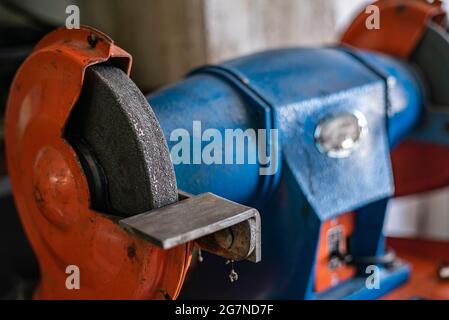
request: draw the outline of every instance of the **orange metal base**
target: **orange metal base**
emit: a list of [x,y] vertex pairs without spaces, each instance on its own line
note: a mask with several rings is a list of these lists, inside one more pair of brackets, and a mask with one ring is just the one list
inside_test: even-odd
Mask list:
[[[36,299],[153,299],[176,298],[182,286],[191,257],[191,245],[183,245],[167,251],[157,248],[127,233],[118,226],[114,218],[91,210],[88,184],[77,156],[63,136],[64,126],[80,94],[86,67],[107,61],[115,64],[129,74],[131,63],[130,55],[115,45],[109,37],[93,29],[84,27],[79,30],[58,29],[45,37],[37,46],[18,71],[12,84],[7,107],[6,130],[7,162],[13,190],[20,217],[39,262],[41,277],[40,283],[35,293]],[[80,272],[80,290],[66,288],[67,275],[66,268],[70,265],[76,265]]]

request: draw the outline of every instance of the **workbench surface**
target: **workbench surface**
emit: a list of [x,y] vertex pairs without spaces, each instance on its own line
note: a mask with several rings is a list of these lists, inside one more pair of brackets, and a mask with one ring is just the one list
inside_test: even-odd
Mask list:
[[438,278],[437,273],[440,264],[449,263],[449,242],[443,242],[412,239],[407,239],[389,238],[387,241],[389,247],[395,250],[399,257],[412,265],[412,273],[411,278],[408,283],[384,297],[385,300],[406,300],[415,298],[419,298],[445,300],[449,300],[449,280],[443,281]]

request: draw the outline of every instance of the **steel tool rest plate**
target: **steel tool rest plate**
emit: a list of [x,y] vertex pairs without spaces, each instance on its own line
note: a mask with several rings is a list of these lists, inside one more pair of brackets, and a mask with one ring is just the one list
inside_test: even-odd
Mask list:
[[[178,199],[175,175],[166,142],[156,117],[142,93],[126,74],[118,68],[110,65],[95,65],[86,70],[85,82],[81,96],[70,119],[66,135],[69,140],[80,153],[81,146],[90,153],[99,168],[105,193],[94,200],[93,207],[98,210],[121,216],[128,216],[137,214],[167,205],[174,202]],[[90,189],[95,189],[92,185],[93,181],[89,179]],[[85,170],[90,170],[84,166]]]

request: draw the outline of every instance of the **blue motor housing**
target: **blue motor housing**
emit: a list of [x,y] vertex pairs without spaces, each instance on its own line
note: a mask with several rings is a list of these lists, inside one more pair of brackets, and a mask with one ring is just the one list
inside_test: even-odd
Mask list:
[[[204,262],[194,267],[182,293],[183,298],[207,298],[278,299],[336,299],[377,298],[408,279],[409,266],[400,263],[387,267],[379,265],[380,287],[374,289],[365,287],[366,265],[358,264],[356,277],[341,282],[337,280],[332,288],[323,292],[316,292],[314,285],[317,250],[322,223],[348,212],[355,212],[354,232],[349,240],[351,254],[354,258],[383,256],[384,252],[382,229],[387,203],[394,192],[394,185],[389,150],[411,131],[418,121],[424,101],[424,92],[417,76],[409,65],[386,56],[342,47],[315,49],[304,48],[275,50],[256,54],[234,60],[215,66],[207,66],[196,70],[183,80],[147,97],[164,131],[173,159],[179,189],[195,194],[209,191],[234,201],[255,207],[260,211],[262,220],[262,262],[256,265],[246,262],[236,262],[235,268],[239,275],[238,283],[230,283],[227,276],[231,267],[219,258],[204,253]],[[363,134],[347,155],[334,156],[319,149],[317,141],[317,129],[325,121],[345,114],[362,116],[365,127]],[[239,129],[246,133],[248,129],[268,134],[263,141],[259,135],[247,134],[242,142],[248,154],[239,159],[235,145],[229,145],[228,134]],[[204,152],[209,144],[223,136],[212,153],[205,160]]]

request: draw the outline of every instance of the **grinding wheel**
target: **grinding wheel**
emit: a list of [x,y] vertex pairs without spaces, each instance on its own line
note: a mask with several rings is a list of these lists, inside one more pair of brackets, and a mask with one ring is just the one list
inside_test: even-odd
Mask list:
[[77,151],[87,176],[91,193],[91,205],[93,209],[121,216],[130,216],[173,203],[178,199],[175,175],[165,138],[154,113],[142,93],[126,74],[119,68],[108,65],[95,65],[87,69],[82,92],[67,125],[65,136]]

